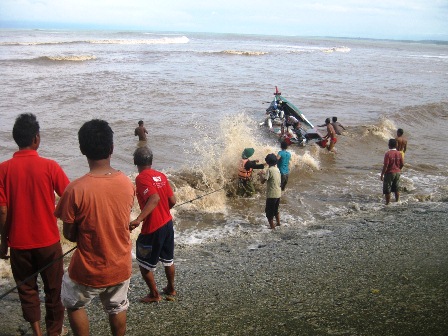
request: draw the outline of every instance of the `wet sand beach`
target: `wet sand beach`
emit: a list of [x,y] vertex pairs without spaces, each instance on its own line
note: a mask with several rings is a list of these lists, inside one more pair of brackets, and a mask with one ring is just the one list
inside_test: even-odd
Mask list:
[[[254,233],[248,230],[239,236],[200,245],[176,247],[177,272],[176,277],[178,294],[174,301],[165,300],[160,303],[141,304],[137,300],[148,292],[136,267],[131,282],[127,335],[445,335],[448,328],[448,203],[422,203],[410,205],[394,205],[385,207],[374,213],[358,213],[350,217],[337,217],[300,229],[285,226],[273,232]],[[2,300],[0,335],[12,335],[29,334],[30,330],[22,318],[17,293],[12,293]],[[91,335],[110,335],[107,319],[98,301],[94,301],[88,311],[91,323]],[[159,264],[156,277],[160,291],[165,283],[163,269]],[[2,286],[1,293],[10,287]]]

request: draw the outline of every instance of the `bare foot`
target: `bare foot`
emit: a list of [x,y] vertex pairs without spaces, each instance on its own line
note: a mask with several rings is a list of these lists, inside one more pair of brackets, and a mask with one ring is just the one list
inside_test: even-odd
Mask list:
[[140,300],[139,301],[143,303],[151,303],[155,302],[157,303],[161,301],[162,299],[163,298],[159,296],[155,297],[151,296],[148,294],[147,296],[140,298]]
[[170,296],[176,296],[177,294],[177,292],[175,290],[169,291],[167,287],[164,287],[162,290],[163,294]]

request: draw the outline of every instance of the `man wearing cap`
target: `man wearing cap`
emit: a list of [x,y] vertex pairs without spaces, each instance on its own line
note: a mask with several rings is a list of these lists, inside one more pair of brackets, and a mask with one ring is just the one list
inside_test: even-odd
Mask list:
[[276,219],[276,226],[280,226],[279,207],[280,200],[281,194],[281,176],[280,171],[276,165],[277,163],[277,156],[272,153],[266,156],[265,161],[269,167],[263,177],[263,172],[259,172],[261,183],[267,182],[267,194],[265,212],[271,229],[275,229],[274,220],[273,222],[274,216]]
[[245,148],[242,153],[242,158],[240,162],[238,173],[238,180],[239,178],[237,194],[240,196],[252,196],[255,192],[255,188],[252,181],[252,173],[253,169],[264,169],[265,165],[263,164],[258,164],[259,160],[248,160],[255,152],[254,148]]

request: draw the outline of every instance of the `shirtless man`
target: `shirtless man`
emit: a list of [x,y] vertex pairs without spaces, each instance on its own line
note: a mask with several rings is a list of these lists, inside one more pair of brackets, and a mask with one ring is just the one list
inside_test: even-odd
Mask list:
[[137,136],[139,137],[139,141],[146,141],[147,139],[146,133],[147,135],[148,133],[145,127],[144,128],[144,123],[141,119],[138,123],[139,126],[136,128],[135,129],[135,136]]
[[403,135],[403,129],[399,128],[397,131],[397,137],[394,139],[397,141],[397,145],[396,149],[400,152],[401,152],[403,160],[404,160],[405,154],[407,147],[407,140]]
[[342,125],[342,124],[337,121],[337,117],[332,117],[332,125],[335,130],[336,134],[341,135],[343,134],[341,133],[347,129]]
[[326,118],[325,122],[327,129],[327,133],[324,137],[324,139],[330,139],[330,143],[329,146],[327,146],[328,151],[334,152],[334,147],[337,141],[336,134],[336,133],[333,126],[332,127],[330,118]]

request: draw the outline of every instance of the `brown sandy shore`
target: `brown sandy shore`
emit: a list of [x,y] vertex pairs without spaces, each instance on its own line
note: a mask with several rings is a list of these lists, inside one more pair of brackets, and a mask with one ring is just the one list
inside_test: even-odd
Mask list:
[[[422,203],[410,206],[396,205],[384,208],[374,213],[362,213],[349,217],[339,217],[304,228],[283,227],[278,230],[254,235],[249,231],[240,236],[193,247],[178,246],[176,250],[178,295],[174,301],[163,301],[158,304],[141,304],[138,299],[146,294],[146,288],[136,269],[132,278],[130,296],[131,305],[128,312],[127,335],[383,335],[448,335],[448,203]],[[17,294],[13,293],[2,300],[0,314],[0,335],[17,335],[29,333],[28,325],[22,320]],[[88,310],[91,323],[91,335],[110,335],[107,318],[96,300]],[[159,266],[156,276],[160,289],[164,283],[163,269]],[[2,294],[9,287],[0,288]]]

